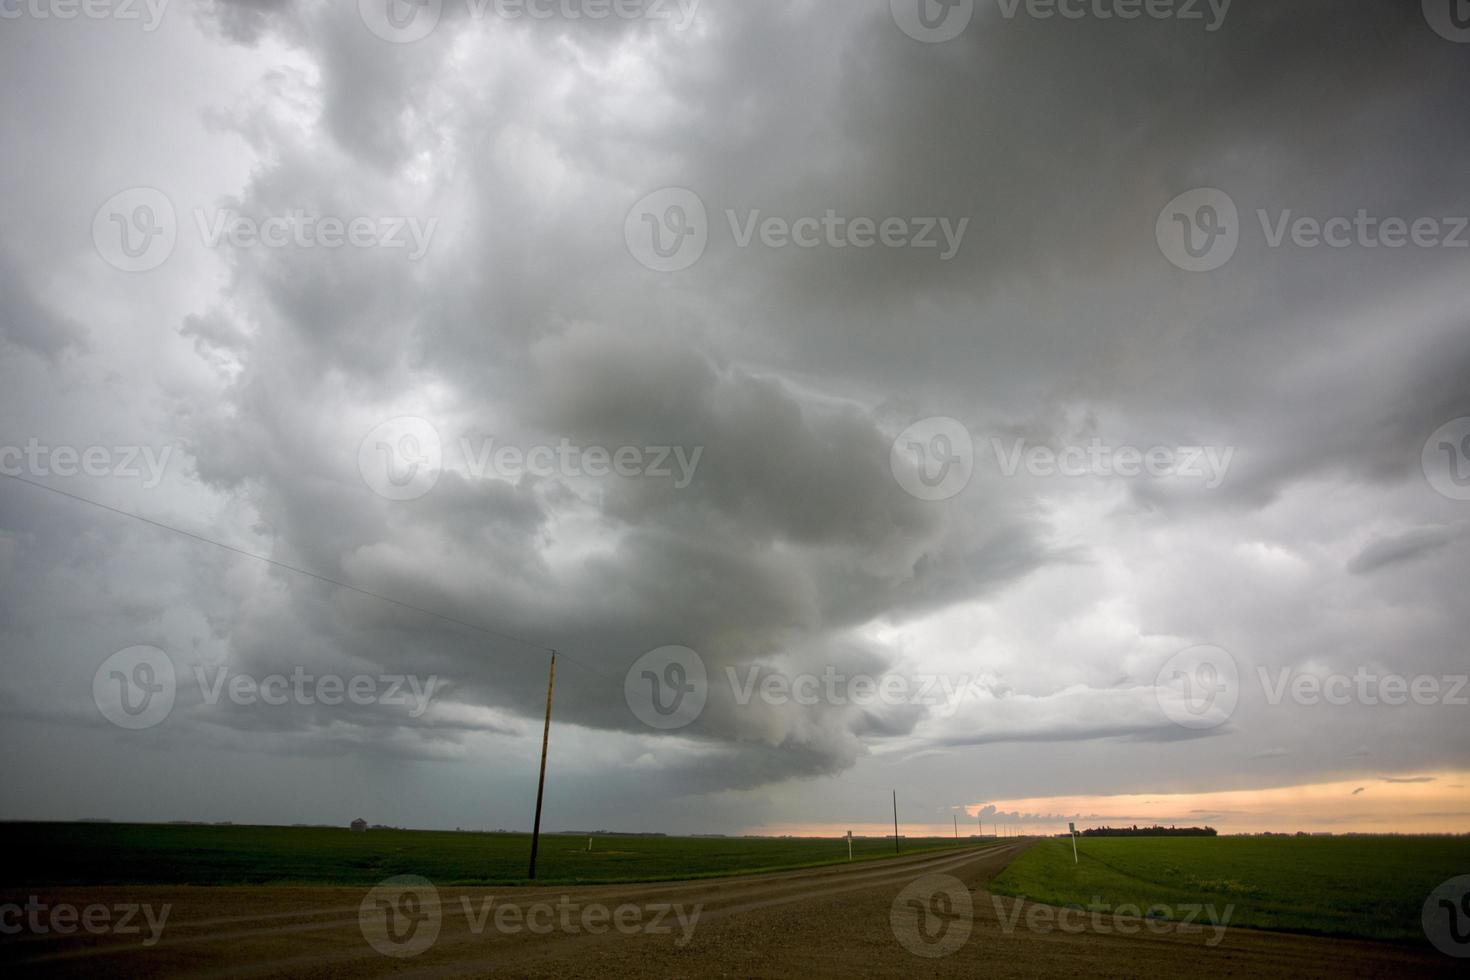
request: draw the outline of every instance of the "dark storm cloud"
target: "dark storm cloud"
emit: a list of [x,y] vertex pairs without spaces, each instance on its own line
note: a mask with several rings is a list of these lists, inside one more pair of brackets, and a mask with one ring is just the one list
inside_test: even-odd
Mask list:
[[4,251],[0,249],[0,340],[49,358],[54,358],[69,347],[85,346],[85,330],[79,325],[53,313],[32,293],[29,278]]
[[1366,575],[1390,565],[1412,561],[1421,556],[1445,547],[1470,531],[1470,525],[1459,523],[1450,526],[1417,528],[1394,536],[1372,540],[1349,564],[1348,569],[1355,574]]
[[[212,124],[249,166],[178,203],[184,234],[197,237],[193,207],[263,219],[288,212],[436,221],[427,251],[214,248],[192,278],[175,271],[89,288],[81,305],[138,346],[158,380],[111,348],[58,387],[91,394],[56,419],[123,418],[162,435],[189,457],[176,486],[131,504],[295,565],[527,643],[437,619],[272,568],[84,520],[72,528],[33,500],[4,511],[6,579],[25,583],[0,610],[39,675],[53,650],[72,650],[71,680],[87,682],[98,651],[144,642],[258,675],[295,666],[437,674],[447,681],[438,710],[410,720],[378,707],[206,711],[186,698],[170,740],[227,748],[237,734],[260,756],[363,755],[467,763],[486,746],[532,737],[544,696],[546,645],[567,654],[555,702],[581,799],[643,805],[597,782],[616,768],[673,797],[778,786],[896,757],[916,780],[986,745],[1028,744],[1000,778],[1040,793],[1139,777],[1106,760],[1117,743],[1139,744],[1202,781],[1252,781],[1267,757],[1286,779],[1365,770],[1342,747],[1360,743],[1364,714],[1270,710],[1247,696],[1232,726],[1194,734],[1160,716],[1151,685],[1168,654],[1198,642],[1232,649],[1250,686],[1256,666],[1380,664],[1447,672],[1460,654],[1464,522],[1424,485],[1419,453],[1431,431],[1470,410],[1463,252],[1267,248],[1255,212],[1431,216],[1466,213],[1457,94],[1470,71],[1465,51],[1430,32],[1414,3],[1235,3],[1219,32],[1179,23],[1007,20],[987,4],[961,39],[927,46],[896,29],[886,3],[705,2],[687,32],[648,22],[476,21],[457,3],[424,41],[395,45],[371,33],[355,5],[221,1],[199,14],[222,50],[246,60],[262,85],[208,90]],[[1000,475],[990,438],[1059,447],[1096,438],[1117,446],[1227,446],[1237,455],[1218,490],[1151,480],[1052,482]],[[943,716],[923,707],[738,703],[727,671],[822,671],[931,671],[980,677],[990,695]],[[461,444],[679,447],[701,455],[689,481],[479,476],[463,466]],[[761,215],[969,219],[958,251],[738,248],[728,222]],[[654,737],[623,703],[622,674],[643,652],[674,643],[698,649],[712,673],[709,708],[682,737]],[[674,276],[649,273],[627,251],[622,222],[639,197],[670,185],[695,190],[709,210],[712,244],[698,265]],[[1154,219],[1176,193],[1220,186],[1240,205],[1242,245],[1230,265],[1206,276],[1174,269],[1154,241]],[[955,501],[929,504],[904,493],[889,468],[895,434],[931,414],[957,418],[975,435],[976,478]],[[425,418],[456,460],[422,499],[390,502],[366,485],[357,450],[374,426],[402,415]],[[14,240],[0,262],[5,338],[53,360],[87,336]],[[1448,712],[1373,718],[1377,764],[1406,771],[1464,756]],[[80,230],[50,251],[76,252],[99,200],[75,204]],[[46,404],[45,382],[17,375],[14,402]],[[179,291],[171,321],[149,316],[162,282]],[[78,592],[98,597],[96,615],[69,622]]]

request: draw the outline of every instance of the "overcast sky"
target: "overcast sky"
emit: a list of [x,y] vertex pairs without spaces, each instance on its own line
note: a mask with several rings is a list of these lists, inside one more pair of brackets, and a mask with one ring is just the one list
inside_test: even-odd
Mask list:
[[[529,828],[550,649],[559,650],[545,826],[679,832],[882,831],[894,788],[911,832],[995,817],[1049,830],[1066,818],[1200,822],[1231,829],[1470,829],[1467,572],[1470,568],[1470,131],[1464,124],[1470,45],[1444,2],[1300,0],[1132,5],[1126,0],[1041,5],[1007,0],[629,0],[103,3],[88,17],[55,0],[26,0],[0,22],[0,639],[0,818],[174,819]],[[307,678],[272,705],[251,691],[274,675]]]

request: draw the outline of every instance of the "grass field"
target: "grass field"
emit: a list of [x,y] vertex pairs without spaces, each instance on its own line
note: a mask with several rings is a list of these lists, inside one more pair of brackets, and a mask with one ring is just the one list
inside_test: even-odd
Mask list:
[[[140,884],[240,885],[261,884],[374,884],[391,875],[416,874],[440,884],[518,884],[525,880],[530,849],[530,836],[384,830],[354,833],[346,829],[160,825],[0,823],[7,853],[0,879],[3,886]],[[848,849],[844,839],[597,837],[589,854],[586,837],[543,835],[538,858],[538,882],[559,884],[665,880],[729,875],[846,862]],[[893,840],[857,839],[852,847],[856,861],[894,856]],[[916,838],[903,840],[904,854],[952,847],[968,841]]]
[[1420,917],[1423,903],[1433,889],[1448,878],[1470,872],[1470,839],[1393,837],[1349,838],[1219,838],[1116,838],[1079,840],[1080,864],[1075,864],[1071,845],[1066,839],[1045,841],[1023,855],[992,883],[992,891],[1054,905],[1157,905],[1213,904],[1220,909],[1234,905],[1231,925],[1295,932],[1424,943]]

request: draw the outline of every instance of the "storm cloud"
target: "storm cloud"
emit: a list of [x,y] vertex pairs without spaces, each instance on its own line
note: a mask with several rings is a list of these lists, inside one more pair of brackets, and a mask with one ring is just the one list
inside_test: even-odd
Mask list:
[[[1470,336],[1464,248],[1272,241],[1297,218],[1453,222],[1470,211],[1457,97],[1470,77],[1470,48],[1435,33],[1416,3],[1236,0],[1215,31],[1191,20],[1038,19],[983,2],[961,35],[932,45],[905,34],[888,2],[702,0],[689,19],[499,16],[491,6],[450,2],[423,38],[385,37],[363,4],[219,1],[169,9],[157,29],[21,18],[0,34],[7,183],[0,257],[0,445],[171,449],[161,482],[25,467],[17,476],[231,546],[235,552],[11,480],[0,480],[0,642],[7,652],[0,725],[12,745],[3,815],[338,821],[356,815],[417,826],[525,826],[550,650],[560,650],[550,791],[556,825],[732,831],[776,821],[839,821],[890,785],[930,806],[1093,792],[1211,791],[1445,769],[1470,750],[1463,707],[1270,704],[1260,669],[1444,677],[1464,672],[1466,508],[1425,473],[1435,431],[1470,414]],[[195,671],[261,677],[310,673],[438,680],[431,705],[211,702]],[[167,723],[120,736],[93,704],[93,673],[111,653],[142,644],[166,651],[184,680]],[[629,710],[624,675],[648,650],[694,649],[709,671],[708,702],[696,725],[659,733]],[[1222,191],[1238,209],[1234,257],[1212,272],[1185,272],[1159,239],[1165,205],[1197,187]],[[1171,656],[1206,644],[1229,652],[1239,677],[1230,724],[1194,731],[1157,694]],[[106,201],[143,187],[171,206],[178,244],[157,268],[127,272],[93,227]],[[640,262],[635,204],[672,191],[702,206],[707,244],[689,268],[663,273]],[[949,699],[743,698],[738,678],[757,675],[951,679]],[[970,479],[942,500],[904,484],[902,432],[938,417],[968,435]],[[1088,461],[1079,473],[1007,465],[1016,444]],[[953,250],[888,244],[888,229],[961,228]],[[1194,450],[1231,454],[1216,486],[1190,473]],[[759,229],[769,219],[826,232],[809,247]],[[438,452],[426,479],[395,452]],[[1171,472],[1146,469],[1153,449],[1170,451]]]

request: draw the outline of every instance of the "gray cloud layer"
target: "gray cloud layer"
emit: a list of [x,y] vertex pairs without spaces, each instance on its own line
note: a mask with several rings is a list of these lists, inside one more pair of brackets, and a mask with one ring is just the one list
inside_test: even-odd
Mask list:
[[[112,23],[104,40],[59,22],[17,22],[1,40],[9,185],[0,261],[4,443],[175,446],[163,486],[84,478],[55,485],[440,613],[568,652],[557,696],[560,809],[570,826],[615,809],[631,824],[730,830],[768,820],[840,820],[850,802],[894,781],[935,804],[1051,793],[1224,789],[1455,765],[1468,747],[1462,708],[1306,710],[1263,700],[1256,667],[1442,675],[1464,669],[1465,508],[1426,485],[1420,456],[1430,432],[1470,411],[1464,250],[1268,247],[1256,213],[1435,217],[1469,213],[1455,94],[1470,75],[1470,50],[1432,33],[1414,3],[1236,2],[1219,32],[1189,23],[1008,19],[985,3],[960,39],[928,46],[902,34],[884,2],[704,2],[685,33],[656,22],[474,19],[453,2],[432,36],[401,46],[372,36],[352,4],[224,2],[170,14],[156,35]],[[522,825],[546,663],[535,647],[482,635],[15,485],[0,485],[0,632],[9,666],[0,729],[33,751],[9,765],[22,790],[1,815],[328,818],[367,802],[401,823]],[[126,786],[105,780],[123,751],[91,702],[91,674],[109,653],[138,643],[241,672],[402,672],[446,680],[435,709],[416,719],[382,706],[257,709],[183,698],[166,726],[129,736],[138,772]],[[700,447],[694,480],[479,477],[455,464],[422,499],[388,502],[363,483],[357,451],[374,426],[402,415],[429,419],[446,445]],[[953,710],[738,704],[725,668],[966,676],[987,692]],[[204,248],[194,214],[228,208],[258,218],[289,212],[439,220],[422,261],[395,249]],[[960,252],[737,248],[723,212],[971,219]],[[1231,447],[1235,463],[1217,491],[1183,480],[1005,477],[990,438],[1042,446]],[[94,211],[114,192],[141,184],[165,191],[179,214],[180,247],[160,270],[129,276],[100,263],[89,241]],[[1227,648],[1241,664],[1242,701],[1230,726],[1195,737],[1161,715],[1152,685],[1169,655],[1203,642]],[[699,726],[658,737],[627,710],[622,675],[643,652],[675,643],[700,651],[714,682]],[[1180,272],[1159,253],[1154,220],[1172,196],[1194,187],[1221,187],[1240,205],[1242,245],[1229,266],[1208,275]],[[693,269],[663,276],[640,267],[623,242],[633,202],[665,186],[693,189],[708,206],[713,240]],[[929,415],[957,418],[976,436],[976,476],[956,500],[926,503],[904,492],[889,468],[894,436]],[[107,91],[142,58],[165,100]],[[809,778],[838,774],[848,789],[814,793]],[[196,799],[176,788],[179,771],[195,772]]]

